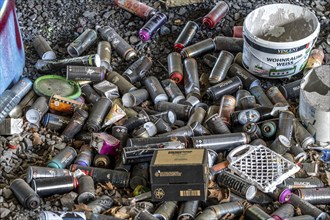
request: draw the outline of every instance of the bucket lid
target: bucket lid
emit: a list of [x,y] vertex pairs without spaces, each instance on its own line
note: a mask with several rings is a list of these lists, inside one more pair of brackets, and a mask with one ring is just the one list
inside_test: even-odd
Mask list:
[[75,82],[70,80],[66,80],[64,77],[55,75],[46,75],[41,77],[40,77],[35,80],[33,88],[37,95],[50,97],[55,94],[64,97],[71,99],[75,99],[79,97],[81,94],[81,90],[79,85]]

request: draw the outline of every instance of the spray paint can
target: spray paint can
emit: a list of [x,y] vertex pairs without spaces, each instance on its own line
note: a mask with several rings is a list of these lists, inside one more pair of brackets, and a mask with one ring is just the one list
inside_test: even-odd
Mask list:
[[176,114],[177,118],[177,119],[187,121],[189,118],[190,114],[192,110],[192,107],[188,105],[186,105],[175,103],[168,102],[162,101],[163,102],[158,102],[155,106],[155,108],[156,110],[161,112],[170,110],[174,112]]
[[28,122],[32,123],[33,124],[39,124],[43,116],[48,110],[49,108],[48,103],[48,99],[45,97],[39,97],[32,105],[26,113],[25,116]]
[[137,128],[133,130],[132,135],[133,138],[150,138],[150,136],[147,131],[145,127],[144,129],[143,125],[142,127]]
[[187,125],[182,127],[181,127],[168,132],[167,133],[159,134],[158,137],[172,137],[183,136],[190,137],[194,136],[194,132],[191,126]]
[[243,132],[245,132],[250,136],[251,140],[253,140],[257,139],[262,138],[262,136],[261,131],[259,127],[256,123],[249,123],[251,122],[247,123],[243,126]]
[[147,90],[145,89],[138,89],[124,94],[122,98],[123,105],[126,107],[133,107],[138,105],[145,101],[149,98],[149,94]]
[[43,36],[39,35],[36,37],[35,37],[32,43],[39,56],[42,60],[52,60],[56,59],[56,55]]
[[193,131],[193,135],[196,136],[200,136],[209,135],[211,134],[209,130],[202,125],[201,123],[196,121],[197,122],[193,122],[191,125],[191,127]]
[[284,85],[280,86],[279,89],[282,94],[286,99],[290,99],[299,98],[300,94],[300,85],[302,80],[300,79],[295,81],[294,81]]
[[188,201],[181,203],[180,208],[178,214],[177,220],[193,220],[195,217],[197,213],[199,205],[199,201],[197,200],[193,200],[195,201]]
[[251,95],[247,95],[247,96],[240,98],[239,103],[240,101],[240,107],[241,105],[242,109],[249,109],[253,108],[257,106],[255,97]]
[[200,98],[200,87],[198,73],[197,61],[193,58],[186,58],[184,61],[185,72],[184,73],[184,82],[185,94],[188,96],[186,97],[194,96],[198,98]]
[[126,60],[127,61],[131,60],[131,59],[137,55],[137,54],[133,47],[126,42],[114,29],[109,26],[102,28],[99,26],[97,26],[96,29],[99,33],[100,32],[102,38],[107,41],[111,43],[111,46],[115,49],[119,56],[120,56]]
[[154,123],[150,121],[151,122],[147,122],[143,124],[143,126],[146,130],[150,138],[151,137],[152,137],[156,135],[157,133],[157,128],[155,124]]
[[40,203],[41,202],[39,197],[27,183],[22,179],[16,179],[10,184],[10,188],[21,205],[23,205],[25,208],[33,210],[39,207]]
[[84,97],[87,103],[89,103],[93,104],[97,102],[100,98],[99,94],[88,84],[83,84],[85,85],[81,85],[81,90]]
[[234,59],[234,63],[239,64],[237,65],[243,66],[243,54],[244,53],[240,52],[238,53],[237,53]]
[[58,212],[46,211],[42,211],[39,213],[38,220],[87,220],[86,216],[84,212]]
[[123,95],[129,92],[136,90],[137,88],[133,85],[121,75],[118,72],[112,71],[109,74],[108,72],[106,79],[110,82],[114,84],[118,87],[120,93]]
[[87,204],[87,205],[91,210],[91,212],[96,213],[100,213],[111,208],[113,204],[113,199],[110,197],[106,195],[104,195],[99,198]]
[[147,22],[139,31],[139,35],[140,39],[144,42],[149,41],[152,37],[167,21],[167,16],[163,13],[158,12],[154,14]]
[[281,205],[280,207],[271,214],[271,217],[276,220],[280,220],[284,219],[288,217],[293,217],[294,215],[294,206],[288,203]]
[[251,94],[256,97],[256,98],[258,102],[261,106],[269,107],[273,107],[273,105],[260,85],[256,85],[258,86],[255,86],[251,88],[250,89]]
[[75,189],[78,185],[78,181],[75,177],[71,176],[63,176],[61,177],[44,178],[40,179],[33,179],[31,182],[31,186],[34,191],[41,197],[45,197],[57,194],[64,194],[69,192]]
[[313,188],[309,189],[299,189],[295,190],[295,194],[296,194],[302,199],[314,205],[323,205],[321,204],[328,205],[330,202],[330,188]]
[[21,118],[24,113],[25,113],[27,108],[31,106],[35,101],[37,98],[37,96],[33,89],[31,89],[24,97],[19,103],[19,104],[12,109],[8,114],[10,118],[16,118],[14,119]]
[[214,66],[218,58],[215,56],[211,54],[207,54],[203,56],[203,60],[205,64],[209,67],[213,69]]
[[308,155],[304,150],[304,149],[296,145],[292,145],[290,149],[290,154],[291,152],[294,156],[294,159],[298,161],[305,161],[307,159]]
[[155,217],[158,219],[165,220],[171,220],[174,215],[177,208],[177,202],[175,201],[166,201],[160,205],[155,211],[153,215]]
[[102,67],[96,67],[76,66],[69,66],[71,65],[67,66],[66,77],[66,79],[70,80],[79,81],[84,81],[99,82],[105,79],[105,69]]
[[137,60],[131,65],[129,67],[123,74],[124,77],[128,79],[131,83],[135,83],[145,78],[147,72],[148,72],[152,65],[152,59],[146,56],[143,56]]
[[213,134],[224,134],[231,133],[228,127],[227,126],[220,117],[218,113],[215,114],[207,119],[205,122],[206,125]]
[[86,109],[87,109],[86,105],[84,103],[71,99],[57,95],[54,95],[50,97],[49,106],[49,108],[51,111],[64,113],[67,114],[71,114],[76,110],[81,108]]
[[295,117],[293,113],[289,111],[284,111],[280,113],[279,118],[279,126],[277,132],[277,136],[282,135],[286,137],[289,141],[290,142],[291,142],[293,131]]
[[181,55],[184,58],[192,57],[191,58],[199,57],[207,53],[212,52],[215,50],[215,43],[213,39],[211,38],[209,38],[202,41],[200,41],[183,49],[182,48]]
[[217,178],[217,182],[219,185],[223,185],[229,187],[230,190],[237,195],[247,199],[248,200],[252,200],[255,196],[257,192],[257,188],[238,176],[237,176],[226,171],[224,171],[220,173]]
[[[166,142],[159,143],[147,144],[143,146],[128,146],[122,149],[122,159],[124,164],[129,164],[145,162],[150,162],[153,156],[154,152],[154,151],[158,150],[171,149],[183,149],[186,147],[185,143],[176,140],[176,137],[169,137],[174,139],[171,140]],[[149,140],[153,138],[137,138],[140,139],[145,139],[147,143],[148,141]]]
[[95,199],[95,191],[93,177],[84,175],[80,177],[78,181],[79,181],[79,185],[78,190],[79,195],[77,199],[78,201],[78,203],[86,203],[91,201]]
[[309,215],[303,215],[294,217],[286,218],[283,220],[315,220],[315,218]]
[[121,149],[126,146],[126,144],[128,137],[128,131],[126,127],[122,126],[113,126],[112,128],[112,132],[111,134],[120,141],[120,149]]
[[230,124],[230,117],[231,113],[233,113],[235,109],[236,102],[235,97],[234,97],[230,95],[224,95],[221,100],[219,111],[219,115],[220,117],[223,121],[229,128]]
[[290,203],[297,208],[299,208],[304,215],[310,215],[314,217],[315,219],[320,220],[325,220],[329,218],[329,217],[326,212],[324,212],[319,209],[313,205],[294,194],[292,194],[289,203]]
[[250,220],[269,220],[273,218],[265,212],[257,205],[253,205],[247,209],[245,213],[245,219]]
[[166,133],[172,131],[172,129],[170,125],[161,118],[153,117],[155,116],[150,116],[151,120],[155,125],[157,130],[157,133],[160,134]]
[[67,146],[62,150],[53,158],[47,162],[47,167],[63,169],[69,165],[70,165],[77,155],[77,153],[75,149]]
[[267,146],[266,142],[262,139],[256,139],[252,141],[251,141],[250,145],[258,146],[259,145]]
[[182,59],[180,54],[176,52],[171,52],[173,53],[168,54],[167,60],[168,64],[168,70],[169,78],[175,81],[175,83],[179,83],[182,81],[183,77],[183,70]]
[[174,50],[180,53],[182,49],[188,46],[191,42],[195,35],[199,29],[199,25],[196,22],[192,21],[188,21],[185,26],[182,30],[180,34],[176,40],[174,44]]
[[66,127],[62,133],[63,137],[68,140],[73,138],[82,128],[88,116],[88,114],[85,110],[81,109],[77,109],[79,110],[75,111],[69,123]]
[[102,67],[109,71],[112,71],[111,62],[111,46],[109,42],[107,41],[100,41],[98,44],[97,50],[97,54],[95,56],[95,63],[97,67]]
[[153,16],[156,12],[156,9],[153,8],[143,3],[136,0],[116,0],[114,1],[116,5],[123,9],[130,12],[135,15],[139,17],[144,19],[148,19]]
[[138,163],[133,165],[133,169],[131,173],[131,177],[129,185],[130,185],[131,189],[133,189],[133,190],[140,185],[141,185],[144,187],[146,187],[148,183],[149,177],[149,164],[148,162],[144,162],[142,163]]
[[228,76],[231,77],[238,76],[242,82],[243,86],[244,89],[248,90],[256,86],[260,85],[260,80],[248,72],[242,67],[235,63],[233,64],[232,64],[227,73]]
[[159,219],[153,216],[149,211],[145,210],[141,210],[135,217],[134,220],[159,220]]
[[93,167],[89,167],[81,166],[74,164],[70,166],[70,171],[73,172],[79,169],[80,170],[86,175],[91,176],[96,183],[102,183],[111,182],[114,186],[121,187],[126,187],[128,186],[130,173],[117,170],[106,169]]
[[151,97],[154,103],[156,104],[159,102],[164,101],[168,101],[168,98],[165,92],[157,78],[153,76],[149,76],[151,77],[147,77],[144,82],[145,86]]
[[177,85],[174,80],[168,79],[164,80],[162,80],[161,83],[165,91],[169,98],[169,100],[173,102],[173,103],[177,103],[185,99],[185,97],[178,86]]
[[249,96],[251,95],[249,91],[241,89],[239,89],[236,93],[236,101],[237,99],[236,106],[235,104],[236,109],[242,109],[242,105],[241,104],[240,99],[244,97]]
[[296,118],[294,121],[294,136],[296,141],[301,145],[304,150],[315,143],[315,139],[313,137],[302,125]]
[[269,147],[272,150],[277,153],[281,155],[283,155],[290,149],[291,145],[289,140],[286,136],[282,135],[279,135]]
[[324,187],[324,184],[320,179],[316,178],[289,178],[283,181],[283,185],[287,188],[292,189],[309,188],[320,188]]
[[218,219],[218,217],[213,209],[209,208],[206,209],[199,215],[194,219],[197,220],[205,220],[214,219]]
[[33,179],[48,178],[64,176],[70,176],[72,175],[70,171],[66,169],[62,169],[45,167],[29,166],[27,170],[27,175],[26,179],[27,183],[30,183]]
[[277,86],[271,86],[266,92],[266,93],[268,97],[272,102],[274,105],[276,104],[280,106],[290,106],[290,105],[280,91]]
[[275,135],[277,127],[275,122],[271,121],[266,121],[261,124],[261,128],[260,128],[262,136],[267,137],[265,138],[269,138]]
[[236,76],[234,77],[219,83],[213,86],[209,87],[206,91],[205,96],[204,94],[203,99],[208,100],[219,101],[225,95],[234,93],[242,87],[242,82],[239,77]]
[[70,118],[68,117],[57,115],[49,113],[46,113],[44,117],[42,123],[44,127],[53,131],[57,131],[62,130],[69,124],[70,120]]
[[103,154],[115,156],[117,155],[119,148],[119,140],[112,136],[104,132],[100,133],[92,133],[91,147],[92,147],[97,150],[98,153]]
[[149,117],[144,116],[141,116],[137,117],[132,117],[128,118],[122,126],[127,128],[128,133],[132,132],[135,128],[142,126],[145,123],[149,121]]
[[187,123],[187,125],[192,125],[192,123],[197,122],[202,123],[205,116],[206,115],[206,111],[202,108],[201,107],[197,107],[195,108],[194,108],[193,112],[190,117]]
[[230,52],[223,50],[220,53],[218,58],[213,68],[209,77],[209,80],[210,84],[216,84],[224,80],[227,74],[229,68],[233,61],[234,57]]
[[261,116],[258,110],[254,109],[246,109],[248,110],[237,111],[233,112],[230,117],[231,117],[231,125],[234,126],[239,124],[243,125],[247,123],[252,122],[254,123],[260,121],[261,117]]
[[240,202],[231,202],[227,203],[221,203],[217,205],[209,206],[201,215],[197,216],[196,220],[203,220],[216,219],[220,219],[224,216],[229,213],[236,215],[234,216],[239,216],[243,213],[244,209],[244,207],[242,203]]
[[219,105],[211,105],[207,110],[206,117],[205,115],[204,125],[206,121],[207,120],[212,116],[215,114],[218,114],[219,110]]
[[86,29],[83,33],[68,46],[67,51],[72,57],[77,57],[79,56],[86,50],[95,42],[97,38],[97,34],[94,30],[88,29]]
[[[217,36],[214,38],[215,46],[215,50],[218,51],[224,50],[229,51],[233,53],[238,53],[243,51],[243,45],[244,41],[243,38],[228,37],[222,36]],[[237,65],[240,66],[242,65]]]
[[234,26],[232,30],[233,32],[233,37],[236,38],[243,38],[243,26]]
[[80,165],[83,166],[90,166],[92,161],[92,150],[89,145],[83,145],[80,149],[78,154],[74,162],[74,164]]
[[171,125],[175,123],[177,120],[177,118],[176,113],[171,110],[167,110],[169,111],[159,112],[161,113],[152,114],[152,116],[154,116],[158,118],[162,118],[165,122],[171,124]]
[[309,70],[317,67],[322,65],[322,64],[324,57],[324,53],[322,48],[316,48],[312,50],[307,61],[304,71],[304,75]]
[[223,1],[219,1],[214,7],[203,19],[203,25],[204,25],[210,28],[214,28],[219,21],[228,13],[229,9],[229,8],[228,4]]
[[191,137],[191,145],[195,148],[202,148],[211,149],[218,153],[222,151],[227,151],[231,150],[236,147],[246,144],[250,142],[250,137],[245,133],[231,133],[227,134],[223,134],[211,135],[205,136]]
[[98,101],[99,102],[95,103],[91,110],[91,112],[86,123],[87,129],[91,132],[96,132],[100,130],[101,129],[101,125],[106,115],[109,111],[110,109],[112,104],[111,100],[105,97],[101,97]]
[[103,168],[108,168],[110,166],[110,162],[111,162],[109,157],[106,155],[99,154],[95,156],[93,160],[93,165],[94,167]]

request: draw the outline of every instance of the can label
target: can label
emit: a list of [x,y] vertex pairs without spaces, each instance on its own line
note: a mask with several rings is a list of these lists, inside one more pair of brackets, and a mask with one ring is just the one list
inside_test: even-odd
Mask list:
[[85,220],[87,219],[85,214],[83,213],[85,212],[58,212],[44,211],[40,213],[40,216],[42,216],[45,218],[41,218],[39,219],[50,220],[64,220],[68,219],[73,220]]
[[53,95],[50,99],[49,109],[60,112],[69,113],[73,113],[76,109],[85,107],[84,103],[81,103],[74,100],[63,97],[57,95]]

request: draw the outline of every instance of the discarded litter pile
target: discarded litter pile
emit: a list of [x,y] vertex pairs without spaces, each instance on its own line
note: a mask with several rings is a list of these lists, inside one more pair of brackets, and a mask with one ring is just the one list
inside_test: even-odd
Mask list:
[[[33,44],[40,58],[34,67],[43,75],[33,82],[26,77],[0,95],[0,135],[2,196],[7,200],[16,198],[23,210],[34,210],[39,219],[51,220],[64,219],[85,219],[186,220],[247,219],[254,220],[273,219],[277,220],[292,219],[329,219],[330,189],[329,151],[330,133],[329,79],[330,65],[322,65],[323,55],[322,49],[308,49],[305,55],[304,77],[285,84],[264,89],[259,78],[248,71],[246,49],[241,27],[234,27],[234,37],[217,36],[191,44],[195,35],[201,28],[197,21],[188,21],[175,42],[167,58],[168,78],[161,80],[149,73],[154,60],[147,56],[138,57],[137,51],[117,33],[114,27],[97,25],[96,30],[87,29],[66,48],[71,58],[58,58],[42,36],[35,37]],[[168,19],[166,15],[140,2],[130,0],[126,1],[115,1],[118,6],[146,20],[145,25],[138,31],[141,41],[146,42],[151,40]],[[213,28],[228,12],[228,5],[221,0],[202,20],[203,28]],[[114,52],[123,59],[132,62],[122,74],[112,68],[111,57]],[[294,75],[296,70],[277,71],[273,69],[263,70],[259,63],[260,77],[269,72],[267,78]],[[198,73],[198,65],[207,65],[211,70],[208,75]],[[94,46],[98,42],[95,55],[85,55],[86,50]],[[1,216],[6,218],[10,207],[0,207]],[[250,46],[260,50],[265,49],[250,41]],[[19,178],[14,174],[22,169],[25,173]],[[317,20],[312,26],[318,32]],[[219,52],[218,57],[212,56],[211,52]],[[196,57],[204,57],[202,62],[197,61]],[[310,40],[312,45],[318,33]],[[55,208],[44,204],[57,204]]]

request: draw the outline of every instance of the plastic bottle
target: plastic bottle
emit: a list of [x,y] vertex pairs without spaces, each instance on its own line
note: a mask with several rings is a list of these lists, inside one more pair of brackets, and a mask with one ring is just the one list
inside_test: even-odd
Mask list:
[[0,96],[0,123],[2,123],[12,109],[17,105],[18,105],[21,100],[28,92],[32,87],[32,82],[27,78],[23,78],[9,90],[5,90]]

